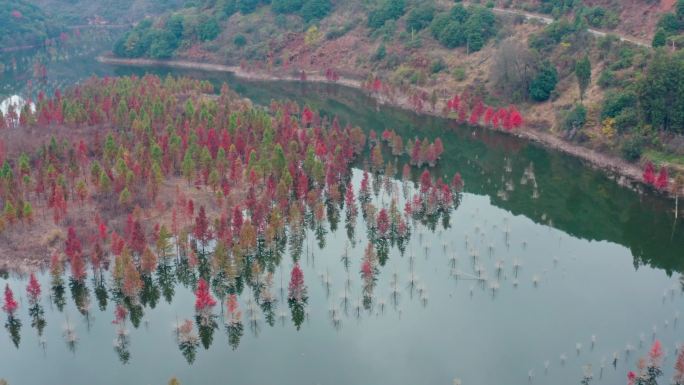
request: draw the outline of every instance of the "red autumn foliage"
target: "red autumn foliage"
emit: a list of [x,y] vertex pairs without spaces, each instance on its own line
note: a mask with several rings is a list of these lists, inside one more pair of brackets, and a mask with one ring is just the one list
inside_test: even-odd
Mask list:
[[335,70],[330,68],[327,68],[325,72],[325,76],[327,80],[332,82],[336,82],[339,80],[339,76]]
[[107,239],[107,227],[105,223],[103,222],[99,222],[98,227],[98,233],[101,240],[103,241]]
[[659,189],[663,190],[667,188],[669,183],[668,171],[665,167],[661,167],[661,168],[657,177],[657,178],[654,183],[654,186]]
[[65,254],[71,259],[78,255],[82,253],[81,243],[76,234],[74,227],[69,227],[68,232],[67,238],[65,242]]
[[14,299],[14,295],[11,289],[8,284],[6,284],[4,294],[4,301],[2,309],[10,316],[13,316],[15,311],[18,307],[18,302]]
[[192,199],[191,199],[187,201],[186,214],[190,219],[194,214],[194,203]]
[[84,257],[82,251],[81,243],[73,227],[68,228],[67,240],[65,242],[65,253],[69,259],[69,261],[71,268],[72,277],[74,280],[81,281],[85,278],[86,274]]
[[368,258],[364,258],[361,268],[361,272],[364,279],[371,279],[373,273],[371,261]]
[[113,232],[111,236],[111,249],[112,253],[116,256],[121,255],[122,252],[125,246],[125,242],[123,238],[118,235],[118,234],[119,233]]
[[510,130],[515,128],[519,128],[523,125],[523,120],[522,116],[515,106],[511,105],[509,108],[508,117],[508,124],[507,129]]
[[627,377],[628,381],[628,385],[634,385],[637,376],[635,372],[633,371],[629,371]]
[[313,113],[309,108],[305,106],[302,112],[302,116],[301,118],[302,124],[303,126],[307,126],[312,123],[313,119]]
[[[249,108],[231,106],[223,91],[217,106],[220,111],[202,111],[203,103],[193,97],[196,84],[185,80],[163,80],[148,76],[127,80],[127,87],[121,87],[118,79],[90,80],[61,96],[49,100],[42,94],[30,122],[40,119],[53,130],[62,129],[57,124],[64,118],[65,128],[86,129],[88,125],[98,121],[98,133],[73,140],[57,137],[57,146],[46,145],[44,155],[31,156],[31,169],[27,174],[35,185],[29,189],[13,181],[12,192],[0,191],[0,201],[22,202],[12,196],[27,197],[36,208],[44,208],[40,200],[52,195],[52,204],[60,220],[84,226],[76,230],[83,238],[94,267],[107,266],[109,253],[119,256],[117,284],[123,284],[125,293],[132,297],[142,288],[140,272],[149,273],[155,267],[151,244],[158,240],[158,230],[149,233],[149,220],[172,221],[173,245],[181,255],[188,255],[192,266],[198,261],[187,240],[188,229],[200,240],[217,235],[229,250],[245,238],[264,240],[269,244],[287,225],[300,225],[297,220],[311,212],[318,221],[326,217],[326,206],[321,199],[341,203],[342,184],[349,180],[351,162],[367,148],[365,135],[360,128],[344,128],[304,107],[300,123],[291,117],[299,115],[300,107],[292,103],[272,103],[273,116],[266,126],[261,119],[251,121]],[[444,150],[442,141],[417,140],[414,148],[416,164],[434,164]],[[187,168],[190,182],[198,188],[176,189],[175,205],[170,202],[166,179],[184,175]],[[401,224],[394,211],[386,209],[375,220],[383,234],[390,228]],[[78,195],[77,181],[86,185],[87,199],[74,209],[76,215],[66,215],[66,202]],[[385,131],[382,136],[396,155],[405,153],[401,137],[392,131]],[[84,251],[66,250],[76,276],[81,275]],[[429,195],[422,198],[425,202],[440,201],[447,195],[442,182],[430,190]],[[272,146],[277,144],[283,149],[285,162],[272,169]],[[157,202],[151,202],[151,182],[163,185]],[[370,182],[366,173],[360,195],[371,200]],[[76,217],[83,212],[99,213],[100,219],[83,221]],[[350,208],[356,208],[353,188],[348,188],[345,200]],[[124,187],[131,193],[126,205],[119,203]],[[175,99],[179,92],[191,112],[175,113],[187,109]],[[212,215],[222,219],[209,235]],[[413,94],[416,103],[426,101],[426,93]],[[308,163],[307,155],[311,148],[317,156]],[[191,155],[191,165],[183,164],[189,149]],[[72,107],[62,111],[66,117],[59,118],[61,105]],[[267,143],[263,136],[266,129],[272,136]],[[134,205],[135,210],[126,222],[126,216]],[[195,204],[201,208],[195,218]],[[159,85],[172,82],[172,87]]]
[[676,358],[675,363],[674,370],[675,368],[675,373],[673,379],[674,384],[679,385],[684,385],[684,350],[680,346],[679,352]]
[[651,363],[655,366],[659,366],[663,356],[663,353],[662,346],[659,340],[656,340],[649,351],[649,358]]
[[196,238],[204,244],[209,241],[212,235],[209,229],[209,223],[207,219],[205,210],[204,206],[200,206],[198,215],[195,220],[195,224],[193,234]]
[[234,234],[238,234],[243,224],[243,216],[241,207],[237,205],[233,208],[232,221],[233,232]]
[[456,191],[461,191],[463,187],[463,181],[461,176],[458,172],[454,174],[451,184],[452,189]]
[[52,192],[48,201],[48,207],[53,208],[53,219],[55,224],[57,224],[66,216],[67,212],[67,202],[66,202],[64,190],[61,185],[57,183],[52,183]]
[[486,125],[490,125],[492,121],[492,119],[494,115],[494,109],[491,107],[487,107],[487,108],[484,114],[484,124]]
[[125,307],[124,308],[121,304],[117,304],[115,310],[115,318],[112,322],[113,324],[117,324],[118,325],[123,323],[128,313]]
[[390,226],[390,222],[388,214],[386,209],[383,208],[379,211],[376,222],[378,232],[380,237],[386,237]]
[[644,182],[650,185],[654,185],[656,180],[655,173],[654,164],[650,161],[646,163],[643,173],[643,178]]
[[28,284],[26,289],[28,297],[30,302],[35,303],[37,302],[40,296],[41,292],[41,287],[34,273],[31,273]]
[[290,282],[288,288],[288,298],[296,301],[300,301],[306,298],[306,290],[303,273],[298,263],[296,263],[293,267],[291,271],[291,275]]
[[380,92],[382,88],[383,85],[381,80],[378,78],[377,78],[373,81],[372,86],[372,90],[375,92]]
[[420,177],[420,189],[421,193],[424,193],[428,191],[432,186],[432,178],[428,170],[424,170]]
[[133,225],[133,229],[131,234],[130,245],[131,249],[140,255],[143,253],[147,244],[146,243],[144,232],[141,224],[139,220],[135,220]]
[[469,124],[474,125],[478,124],[482,116],[482,115],[485,111],[485,107],[482,101],[478,100],[473,108],[472,107],[471,114],[469,120]]
[[216,305],[216,301],[210,293],[209,290],[209,286],[206,281],[201,277],[198,282],[197,288],[195,294],[196,299],[195,302],[195,309],[198,311],[202,311],[210,308]]

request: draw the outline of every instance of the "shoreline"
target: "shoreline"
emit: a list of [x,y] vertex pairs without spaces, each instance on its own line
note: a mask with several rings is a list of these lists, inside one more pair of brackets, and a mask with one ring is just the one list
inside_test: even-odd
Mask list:
[[[642,170],[636,165],[627,162],[621,158],[599,152],[564,140],[548,132],[539,131],[524,127],[513,131],[495,130],[486,126],[478,126],[482,128],[500,132],[528,140],[541,145],[545,148],[555,150],[580,159],[592,167],[603,171],[613,177],[618,184],[628,187],[635,187],[632,185],[645,186],[642,176]],[[302,81],[298,78],[293,76],[277,76],[272,74],[246,71],[239,67],[212,63],[203,63],[184,60],[165,60],[118,58],[107,56],[98,56],[97,61],[104,64],[136,66],[143,67],[156,66],[214,72],[222,72],[231,73],[238,77],[250,80],[273,81]],[[393,102],[383,97],[376,95],[371,95],[379,104],[391,106],[410,111],[418,114],[434,116],[447,119],[442,115],[433,111],[424,111],[418,112],[410,106],[408,100],[404,99]],[[362,82],[347,78],[341,78],[335,82],[330,81],[319,74],[307,74],[306,82],[335,84],[362,90]],[[657,194],[669,196],[669,193],[663,192],[653,189]]]

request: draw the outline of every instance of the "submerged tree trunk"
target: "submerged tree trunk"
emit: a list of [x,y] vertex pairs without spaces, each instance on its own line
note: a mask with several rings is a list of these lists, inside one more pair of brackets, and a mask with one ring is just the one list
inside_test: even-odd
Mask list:
[[676,195],[675,196],[675,219],[678,219],[678,212],[679,214],[678,205],[678,198],[679,198],[678,194]]

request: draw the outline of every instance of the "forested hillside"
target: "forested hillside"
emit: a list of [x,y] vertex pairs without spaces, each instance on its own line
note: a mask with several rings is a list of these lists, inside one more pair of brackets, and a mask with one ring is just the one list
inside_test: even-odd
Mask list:
[[154,16],[182,6],[187,2],[182,0],[114,0],[106,1],[84,0],[31,0],[31,2],[41,7],[48,14],[59,19],[64,22],[73,25],[91,23],[105,23],[122,24],[136,22],[148,16]]
[[[544,1],[532,4],[521,2],[476,4],[442,1],[388,1],[273,0],[269,2],[239,0],[195,1],[194,6],[168,13],[157,19],[144,21],[117,42],[113,52],[120,57],[182,58],[234,65],[278,75],[324,74],[332,80],[340,77],[360,79],[373,91],[390,100],[417,110],[449,115],[472,124],[491,124],[480,105],[498,108],[516,105],[524,114],[527,128],[550,132],[564,139],[635,161],[665,162],[676,167],[684,166],[684,103],[684,89],[678,86],[684,57],[671,49],[656,50],[622,40],[636,37],[622,33],[618,26],[624,14],[638,12],[625,3],[621,6],[588,5],[577,1]],[[662,34],[662,25],[669,26],[665,37],[657,36],[671,48],[681,24],[684,3],[664,7],[673,12],[650,13],[655,31],[644,32],[645,37]],[[555,16],[554,22],[528,16],[522,10]],[[616,31],[616,35],[596,33],[596,28]],[[454,96],[464,102],[453,108]]]
[[622,0],[618,1],[610,0],[498,0],[493,3],[497,6],[539,13],[557,18],[566,16],[581,17],[593,28],[610,31],[625,33],[638,38],[650,39],[657,28],[661,15],[672,10],[675,0]]
[[62,29],[60,25],[47,17],[41,8],[24,0],[0,0],[0,49],[9,49],[14,47],[40,44],[46,39],[57,36]]

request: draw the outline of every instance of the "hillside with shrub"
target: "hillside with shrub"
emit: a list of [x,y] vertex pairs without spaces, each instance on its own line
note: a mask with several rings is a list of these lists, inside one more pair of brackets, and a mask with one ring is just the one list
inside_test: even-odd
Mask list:
[[37,45],[42,43],[47,39],[57,36],[63,30],[61,26],[53,21],[44,13],[42,9],[24,0],[16,0],[10,1],[4,0],[0,0],[0,49],[10,49],[14,47]]
[[62,22],[71,25],[96,24],[129,24],[140,20],[146,17],[152,17],[177,8],[184,7],[187,2],[183,0],[114,0],[104,1],[82,0],[30,0],[30,2],[42,8],[46,13]]
[[[684,56],[669,49],[655,49],[626,42],[618,32],[598,36],[590,28],[611,29],[628,9],[578,6],[579,2],[542,1],[534,7],[514,2],[504,5],[557,17],[551,22],[502,11],[499,3],[476,4],[441,1],[388,1],[274,0],[270,2],[221,0],[198,2],[194,5],[139,24],[119,40],[113,50],[120,57],[178,58],[231,65],[276,76],[304,77],[318,74],[333,82],[340,78],[355,79],[386,101],[424,112],[448,116],[472,124],[491,124],[479,106],[490,106],[495,110],[515,106],[524,115],[524,129],[551,134],[570,142],[636,162],[653,162],[679,168],[684,166],[684,87],[680,86]],[[653,29],[670,18],[680,19],[676,4],[671,12],[658,13]],[[450,103],[455,96],[462,102],[456,109]],[[678,33],[679,29],[668,31],[668,39]]]
[[498,7],[520,10],[551,16],[555,18],[568,17],[578,17],[584,20],[590,27],[606,31],[618,32],[646,40],[650,40],[657,28],[661,15],[674,9],[675,0],[582,0],[496,0],[489,3]]

